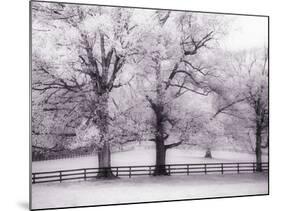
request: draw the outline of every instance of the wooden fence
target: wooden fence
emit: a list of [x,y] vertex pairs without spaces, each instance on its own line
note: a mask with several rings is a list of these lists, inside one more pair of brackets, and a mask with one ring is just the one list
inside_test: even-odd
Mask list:
[[[204,174],[212,174],[247,173],[256,172],[257,164],[254,162],[242,162],[238,163],[209,163],[187,164],[169,164],[165,165],[166,170],[169,175],[181,175]],[[80,169],[76,169],[56,171],[42,172],[36,172],[32,173],[32,183],[60,182],[68,180],[85,180],[95,178],[100,169],[98,168],[82,168]],[[137,176],[152,175],[156,165],[144,165],[142,166],[119,166],[111,167],[113,174],[119,177],[130,177]],[[268,172],[269,166],[267,161],[262,164],[262,172]]]

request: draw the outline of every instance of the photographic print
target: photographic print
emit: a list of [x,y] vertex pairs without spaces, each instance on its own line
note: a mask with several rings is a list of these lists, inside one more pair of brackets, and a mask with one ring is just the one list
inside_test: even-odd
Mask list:
[[182,10],[157,9],[55,2],[30,1],[31,112],[30,169],[30,202],[32,210],[157,202],[244,196],[269,195],[269,99],[269,52],[268,47],[269,17],[260,15],[230,14]]

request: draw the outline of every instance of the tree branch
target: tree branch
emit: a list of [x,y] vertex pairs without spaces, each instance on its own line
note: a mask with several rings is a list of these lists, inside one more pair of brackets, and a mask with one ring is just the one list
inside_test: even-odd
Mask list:
[[208,94],[212,91],[210,90],[209,90],[205,92],[200,92],[196,90],[183,85],[174,84],[170,83],[170,86],[175,87],[176,87],[190,91],[203,96],[208,96]]
[[[213,39],[212,35],[213,33],[213,31],[210,32],[204,36],[201,40],[197,41],[195,41],[193,37],[190,37],[191,41],[191,42],[189,43],[193,45],[193,49],[191,50],[184,50],[184,55],[187,56],[193,55],[197,54],[198,50],[203,47],[206,47],[206,43]],[[186,42],[182,42],[183,45],[188,43]]]
[[165,149],[169,149],[180,145],[181,143],[182,145],[183,140],[180,141],[175,143],[165,145]]
[[227,109],[238,103],[242,102],[248,98],[242,98],[237,100],[236,100],[219,109],[218,110],[212,117],[213,118],[214,118],[220,113],[221,113]]

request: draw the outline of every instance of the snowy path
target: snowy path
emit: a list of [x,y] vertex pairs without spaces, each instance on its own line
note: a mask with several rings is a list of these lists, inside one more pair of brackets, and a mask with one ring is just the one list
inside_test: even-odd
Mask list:
[[[224,151],[212,151],[213,159],[208,159],[204,158],[205,151],[195,150],[172,149],[167,151],[167,164],[188,163],[195,163],[236,162],[255,162],[255,155],[247,153]],[[32,171],[35,172],[42,171],[63,170],[68,169],[87,168],[91,168],[98,167],[98,161],[97,156],[87,156],[89,157],[72,158],[66,159],[52,160],[46,161],[32,162]],[[151,149],[136,149],[136,150],[121,152],[112,153],[112,166],[118,166],[141,165],[155,165],[155,150]],[[263,156],[263,161],[267,163],[267,155]]]
[[188,176],[153,177],[125,178],[113,180],[94,180],[90,181],[38,184],[32,185],[32,195],[33,199],[32,204],[32,209],[69,206],[79,206],[96,205],[135,202],[154,201],[182,199],[228,196],[248,195],[259,194],[267,194],[268,190],[267,174],[238,174],[233,175],[210,175]]

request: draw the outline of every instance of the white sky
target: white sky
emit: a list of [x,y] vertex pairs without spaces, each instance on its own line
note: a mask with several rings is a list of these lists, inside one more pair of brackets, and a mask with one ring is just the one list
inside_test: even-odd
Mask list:
[[268,25],[267,18],[263,17],[243,16],[233,16],[233,21],[230,25],[229,33],[221,44],[221,46],[226,48],[230,50],[239,50],[259,47],[263,47],[267,46],[268,38]]

